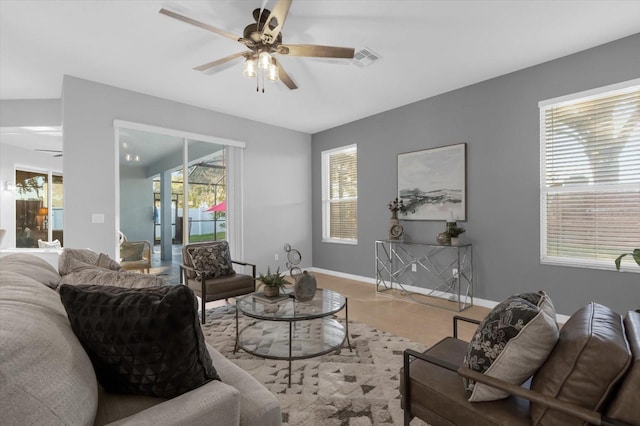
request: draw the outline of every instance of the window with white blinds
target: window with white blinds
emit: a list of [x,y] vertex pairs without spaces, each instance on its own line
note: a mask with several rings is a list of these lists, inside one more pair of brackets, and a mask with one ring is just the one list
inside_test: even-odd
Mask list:
[[[600,269],[615,269],[614,259],[623,253],[629,253],[640,246],[640,79],[627,83],[559,99],[541,102],[541,262],[546,263]],[[634,272],[640,272],[630,255],[623,262],[623,269]]]
[[357,244],[357,195],[358,191],[357,180],[357,145],[348,146],[321,152],[322,161],[323,227],[323,241]]

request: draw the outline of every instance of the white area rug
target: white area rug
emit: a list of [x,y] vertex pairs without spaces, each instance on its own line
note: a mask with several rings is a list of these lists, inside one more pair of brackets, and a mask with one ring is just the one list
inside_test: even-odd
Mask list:
[[[358,322],[349,322],[349,332],[352,348],[352,353],[346,346],[337,352],[310,359],[293,361],[291,387],[288,387],[288,362],[258,358],[243,351],[233,354],[235,339],[235,306],[229,305],[224,307],[207,310],[207,322],[203,329],[206,341],[239,366],[251,374],[277,396],[282,405],[283,425],[328,426],[403,425],[403,413],[400,407],[399,386],[400,380],[399,371],[402,365],[402,351],[407,348],[424,351],[427,347]],[[425,425],[418,419],[414,419],[412,426]]]

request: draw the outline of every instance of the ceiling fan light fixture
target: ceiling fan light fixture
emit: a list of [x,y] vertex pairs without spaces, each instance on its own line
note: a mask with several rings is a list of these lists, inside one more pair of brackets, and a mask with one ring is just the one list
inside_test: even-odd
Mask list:
[[272,64],[271,63],[267,72],[267,79],[272,82],[276,82],[279,81],[279,70],[277,65],[273,63]]
[[255,60],[251,58],[247,58],[245,61],[244,69],[243,73],[246,77],[251,78],[256,77],[257,73],[257,71],[256,60]]
[[259,68],[264,70],[267,71],[272,63],[273,63],[273,59],[271,55],[266,51],[262,50],[259,54],[258,60],[258,64]]

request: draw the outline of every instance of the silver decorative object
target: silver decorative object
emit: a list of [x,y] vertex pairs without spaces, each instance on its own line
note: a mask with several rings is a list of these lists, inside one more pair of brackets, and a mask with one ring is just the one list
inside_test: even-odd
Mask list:
[[302,270],[297,266],[301,263],[302,257],[300,251],[291,247],[290,243],[285,243],[284,250],[287,254],[287,261],[285,266],[289,269],[290,274],[292,278],[296,279],[296,277],[302,274]]
[[404,229],[400,223],[397,214],[398,210],[404,210],[404,205],[402,200],[399,201],[397,197],[393,201],[388,204],[388,207],[392,214],[389,227],[389,239],[394,240],[400,240],[404,233]]

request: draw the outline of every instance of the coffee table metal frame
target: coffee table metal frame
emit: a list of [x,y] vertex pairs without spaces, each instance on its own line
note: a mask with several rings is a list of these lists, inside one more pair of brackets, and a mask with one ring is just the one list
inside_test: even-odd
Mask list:
[[[254,299],[252,294],[236,299],[236,339],[234,353],[241,349],[248,353],[262,358],[288,361],[288,386],[291,387],[291,366],[293,360],[306,359],[323,355],[342,348],[346,339],[350,353],[352,349],[348,331],[348,299],[341,294],[331,290],[317,289],[315,298],[308,302],[297,301],[292,295],[287,299],[274,303],[264,302],[258,299]],[[288,355],[282,356],[261,352],[258,346],[254,351],[243,344],[241,338],[243,333],[259,322],[288,322]],[[342,338],[338,337],[339,343],[329,344],[321,350],[301,353],[297,355],[293,355],[293,346],[295,339],[295,325],[304,321],[308,321],[322,319],[321,328],[329,327],[343,333]],[[255,320],[241,328],[239,318],[240,313]],[[336,319],[336,314],[344,309],[345,313],[345,324],[343,325]],[[323,330],[322,338],[326,337]]]

